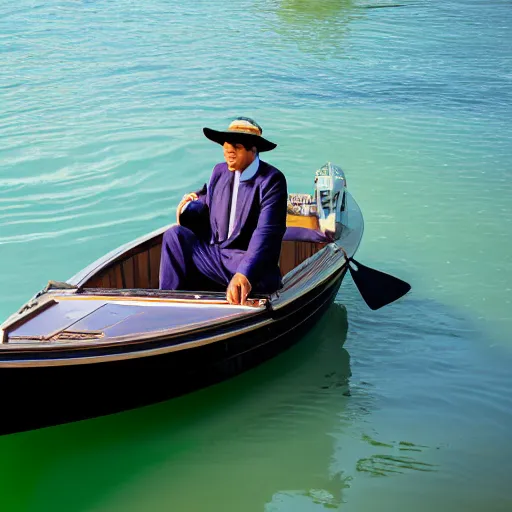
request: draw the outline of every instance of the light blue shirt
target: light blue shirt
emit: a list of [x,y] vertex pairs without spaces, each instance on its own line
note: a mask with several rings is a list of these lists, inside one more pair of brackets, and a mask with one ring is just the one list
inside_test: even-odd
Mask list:
[[257,154],[254,160],[243,172],[237,170],[232,172],[235,172],[234,181],[232,195],[231,208],[229,222],[228,235],[228,239],[231,235],[234,227],[236,216],[236,206],[237,202],[238,192],[240,181],[246,181],[254,177],[259,167],[259,158]]

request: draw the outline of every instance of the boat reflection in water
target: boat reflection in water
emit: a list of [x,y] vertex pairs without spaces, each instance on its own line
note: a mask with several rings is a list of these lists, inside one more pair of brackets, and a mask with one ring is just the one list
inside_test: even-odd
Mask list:
[[[145,507],[154,511],[173,510],[203,510],[206,502],[227,512],[261,510],[274,499],[290,491],[330,505],[341,502],[341,494],[346,486],[342,474],[332,474],[331,467],[335,441],[331,433],[338,431],[349,401],[350,357],[344,346],[347,333],[347,316],[345,307],[335,303],[326,312],[321,321],[297,344],[267,363],[232,379],[171,401],[92,420],[22,433],[14,438],[0,438],[11,455],[0,462],[6,479],[22,479],[25,485],[44,489],[44,504],[49,509],[58,509],[62,499],[62,488],[66,489],[68,509],[83,509],[136,511]],[[201,481],[201,492],[190,492],[192,481]],[[39,466],[37,472],[30,471],[36,452]],[[84,494],[84,481],[87,489],[95,489],[94,493]]]

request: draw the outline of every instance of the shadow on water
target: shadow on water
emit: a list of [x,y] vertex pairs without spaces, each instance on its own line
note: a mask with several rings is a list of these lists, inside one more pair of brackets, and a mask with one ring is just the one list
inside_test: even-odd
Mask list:
[[[2,455],[0,466],[2,502],[13,512],[24,510],[90,510],[92,506],[99,507],[127,481],[136,482],[151,475],[152,485],[142,484],[134,494],[151,494],[155,500],[151,510],[167,510],[170,503],[191,510],[200,510],[206,493],[222,501],[230,494],[228,487],[237,486],[237,492],[229,496],[229,510],[258,510],[281,489],[327,489],[329,496],[339,495],[343,477],[329,475],[329,460],[332,455],[332,439],[327,433],[335,428],[338,415],[342,413],[349,395],[350,357],[344,346],[348,324],[344,306],[333,304],[319,324],[299,343],[273,360],[232,380],[168,402],[112,416],[18,434],[0,438]],[[200,477],[202,496],[187,492],[187,479],[194,480]],[[139,511],[126,503],[120,508]]]

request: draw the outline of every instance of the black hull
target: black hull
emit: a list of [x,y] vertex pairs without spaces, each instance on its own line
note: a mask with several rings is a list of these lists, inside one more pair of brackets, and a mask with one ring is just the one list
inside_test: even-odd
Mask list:
[[112,362],[65,366],[20,368],[5,368],[0,370],[0,382],[4,391],[2,401],[0,425],[0,435],[4,435],[98,417],[168,400],[233,377],[258,365],[284,351],[300,340],[319,319],[333,302],[346,272],[345,267],[327,283],[315,289],[278,311],[275,316],[276,321],[259,329],[207,345],[160,355]]

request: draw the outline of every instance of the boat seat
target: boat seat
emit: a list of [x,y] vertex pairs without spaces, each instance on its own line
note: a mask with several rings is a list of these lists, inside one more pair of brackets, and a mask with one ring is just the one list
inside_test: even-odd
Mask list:
[[315,202],[313,197],[309,194],[288,194],[288,202],[285,234],[283,240],[279,264],[282,277],[320,250],[331,241],[328,236],[321,231]]
[[320,243],[324,242],[328,243],[331,241],[327,235],[321,231],[317,207],[314,197],[310,194],[304,194],[288,193],[287,208],[286,229],[284,241],[311,242]]

